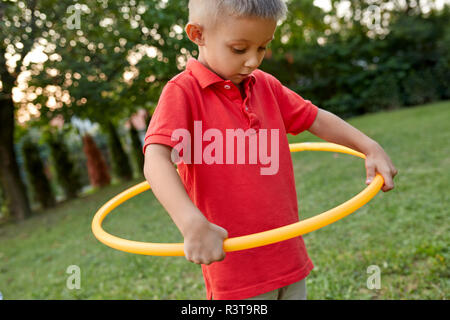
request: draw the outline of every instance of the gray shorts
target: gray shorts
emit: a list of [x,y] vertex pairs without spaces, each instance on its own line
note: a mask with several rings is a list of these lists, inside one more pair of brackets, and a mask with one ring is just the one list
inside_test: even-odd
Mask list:
[[244,300],[306,300],[307,291],[306,290],[306,278],[301,280],[290,285],[261,294]]

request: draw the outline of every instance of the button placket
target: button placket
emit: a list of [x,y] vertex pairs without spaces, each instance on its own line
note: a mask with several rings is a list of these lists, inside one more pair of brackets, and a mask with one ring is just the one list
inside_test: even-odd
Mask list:
[[256,130],[257,131],[259,130],[261,125],[258,117],[257,114],[251,111],[249,111],[249,106],[251,95],[251,93],[249,89],[246,94],[246,98],[244,102],[245,110],[247,111],[246,114],[247,118],[249,122],[249,128],[252,128]]
[[249,111],[248,104],[249,104],[250,96],[251,94],[249,90],[247,90],[246,95],[246,97],[243,103],[246,111]]
[[240,102],[243,100],[241,99],[240,98],[240,94],[238,88],[231,84],[232,83],[227,81],[225,84],[221,84],[221,86],[227,91],[223,93],[232,101],[240,105]]

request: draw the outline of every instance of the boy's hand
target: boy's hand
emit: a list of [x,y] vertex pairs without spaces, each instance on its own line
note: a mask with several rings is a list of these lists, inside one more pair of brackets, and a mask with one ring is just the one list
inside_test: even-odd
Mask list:
[[379,144],[375,144],[366,155],[365,165],[366,169],[367,176],[366,183],[367,185],[371,183],[377,172],[384,178],[384,184],[381,190],[384,192],[394,189],[394,185],[393,178],[397,175],[398,171],[393,164],[390,158]]
[[204,264],[208,265],[217,261],[222,261],[225,257],[225,253],[223,249],[223,242],[228,236],[228,232],[223,228],[204,219],[193,224],[189,229],[184,236],[184,250],[186,259],[197,264]]

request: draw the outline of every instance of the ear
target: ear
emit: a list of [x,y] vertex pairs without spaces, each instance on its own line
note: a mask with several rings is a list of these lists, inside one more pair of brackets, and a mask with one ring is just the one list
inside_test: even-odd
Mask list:
[[188,23],[185,27],[185,31],[190,40],[200,46],[204,45],[204,32],[203,34],[204,27],[197,23]]

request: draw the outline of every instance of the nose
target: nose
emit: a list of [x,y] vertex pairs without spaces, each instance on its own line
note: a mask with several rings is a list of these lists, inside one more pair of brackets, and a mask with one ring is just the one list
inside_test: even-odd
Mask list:
[[248,59],[246,60],[245,67],[249,68],[250,69],[254,69],[258,67],[259,63],[259,57],[254,55],[253,55]]

